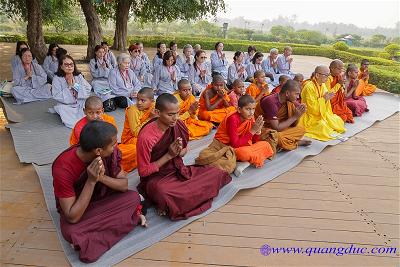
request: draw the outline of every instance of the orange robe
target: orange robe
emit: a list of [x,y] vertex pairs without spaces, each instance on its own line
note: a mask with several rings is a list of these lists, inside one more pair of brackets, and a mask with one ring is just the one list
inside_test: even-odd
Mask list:
[[282,85],[280,85],[276,86],[272,91],[271,94],[280,93],[281,89],[282,89]]
[[368,83],[369,78],[369,74],[368,77],[365,79],[363,79],[364,72],[360,70],[360,72],[358,76],[359,82],[359,84],[356,90],[355,91],[356,96],[367,96],[371,95],[375,92],[377,88],[375,85],[371,84]]
[[121,166],[125,171],[129,172],[137,167],[137,163],[136,148],[137,139],[140,129],[148,122],[151,113],[153,109],[154,105],[144,111],[139,111],[136,105],[134,105],[127,108],[125,112],[125,119],[124,126],[121,138],[121,143],[119,144],[119,148],[122,153],[122,157]]
[[[246,94],[250,95],[254,98],[256,98],[262,91],[262,89],[261,89],[257,86],[255,82],[253,82],[248,86],[246,90]],[[264,95],[264,96],[268,96],[270,93],[268,89],[267,91]],[[265,83],[263,83],[262,86],[269,86]]]
[[181,120],[182,120],[188,129],[189,133],[189,140],[199,139],[200,138],[207,135],[210,132],[214,125],[211,122],[199,120],[196,115],[190,115],[189,110],[191,105],[196,102],[195,96],[191,95],[188,99],[184,100],[180,97],[179,92],[173,94],[178,100],[180,107],[179,115]]
[[[298,143],[303,137],[305,133],[305,129],[302,125],[294,124],[282,131],[278,131],[278,146],[285,150],[293,150],[298,147]],[[278,121],[281,122],[285,121],[293,116],[296,108],[295,104],[289,101],[282,105],[278,111],[277,116],[276,115]],[[263,115],[265,120],[264,127],[268,129],[272,129],[270,122],[266,118],[261,107],[262,102],[256,106],[256,114],[258,111],[259,115]]]
[[[210,121],[216,123],[221,123],[225,116],[236,110],[236,108],[232,106],[227,107],[226,108],[222,102],[213,110],[211,111],[207,110],[205,99],[205,95],[208,90],[212,90],[212,84],[211,84],[206,87],[206,88],[202,93],[199,100],[199,109],[198,116],[201,120]],[[210,99],[210,104],[213,105],[219,98],[218,94],[214,96],[214,97]],[[230,98],[229,98],[228,94],[225,94],[224,99],[228,102],[230,102]]]
[[347,106],[345,100],[345,95],[344,90],[342,85],[337,82],[337,77],[332,77],[334,76],[330,75],[327,80],[326,85],[330,93],[331,92],[335,92],[335,96],[330,100],[332,108],[333,113],[341,117],[344,122],[354,123],[352,112]]
[[[236,132],[232,133],[232,132],[228,130],[232,130],[228,122],[231,116],[238,116],[238,112],[233,112],[224,118],[224,119],[219,126],[217,131],[215,135],[215,139],[225,144],[233,147],[236,155],[237,160],[241,161],[245,161],[249,162],[257,167],[262,167],[265,160],[273,155],[273,150],[268,142],[264,141],[258,141],[259,136],[253,136],[249,133],[255,121],[254,117],[250,120],[245,120],[241,122],[238,128],[236,128]],[[238,137],[237,143],[241,143],[240,139],[244,140],[248,138],[247,144],[238,147],[233,144],[231,138],[232,134]],[[239,118],[236,120],[240,120]]]
[[[89,121],[88,121],[86,116],[85,116],[75,124],[74,128],[72,130],[69,141],[71,146],[79,143],[79,140],[80,134],[83,128]],[[115,127],[117,128],[114,117],[111,116],[106,114],[103,114],[102,116],[102,120],[106,122],[111,123]]]

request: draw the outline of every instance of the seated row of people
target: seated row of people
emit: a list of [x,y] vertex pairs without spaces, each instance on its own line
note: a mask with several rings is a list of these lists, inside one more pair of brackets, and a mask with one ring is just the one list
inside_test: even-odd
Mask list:
[[[121,144],[116,144],[116,129],[114,120],[105,114],[101,100],[94,95],[86,100],[85,117],[76,125],[71,135],[71,144],[77,144],[61,154],[53,164],[54,187],[64,238],[79,250],[81,261],[93,262],[138,224],[147,225],[146,220],[142,212],[142,206],[154,205],[159,215],[166,215],[173,220],[184,219],[202,213],[211,207],[212,199],[217,196],[220,189],[231,181],[230,173],[237,169],[237,161],[253,165],[259,168],[280,149],[291,150],[311,144],[311,140],[303,138],[304,135],[321,140],[328,140],[345,131],[343,119],[333,113],[330,100],[337,92],[329,90],[326,83],[334,68],[341,67],[340,62],[333,61],[330,71],[326,66],[318,66],[310,80],[304,81],[303,90],[299,81],[281,78],[281,85],[274,93],[262,96],[259,101],[245,93],[243,81],[236,79],[233,83],[233,91],[229,93],[226,89],[224,77],[215,74],[211,83],[201,95],[199,104],[193,95],[190,82],[184,79],[178,82],[178,91],[173,95],[165,92],[159,96],[154,106],[154,93],[152,88],[143,88],[138,92],[136,104],[127,108]],[[187,152],[188,140],[208,134],[213,126],[213,122],[219,124],[213,142],[198,155],[193,166],[185,166],[182,159]],[[119,166],[128,171],[137,166],[140,180],[137,190],[146,199],[141,205],[139,195],[136,191],[118,192],[127,190],[126,176]],[[355,95],[358,71],[354,65],[349,65],[346,74],[349,79],[344,81],[346,95]],[[102,213],[104,205],[112,218],[120,224],[104,228],[99,226],[99,222],[104,220]],[[203,122],[196,117],[198,107],[203,107]],[[236,94],[237,108],[231,105],[230,94]],[[136,161],[127,170],[124,166],[124,157],[127,163]],[[117,204],[128,196],[132,198],[123,205]],[[104,242],[96,242],[96,235],[101,235]],[[114,226],[124,229],[116,234]],[[126,217],[131,218],[129,225],[124,222]],[[88,194],[95,196],[89,201]],[[130,153],[128,157],[123,153]]]

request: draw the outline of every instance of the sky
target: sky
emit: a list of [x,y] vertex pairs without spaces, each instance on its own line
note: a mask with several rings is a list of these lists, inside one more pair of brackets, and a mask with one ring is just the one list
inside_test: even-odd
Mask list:
[[395,28],[395,23],[400,21],[400,0],[379,0],[375,1],[361,0],[338,0],[334,1],[328,0],[307,0],[309,1],[293,0],[224,0],[226,7],[226,13],[218,13],[218,17],[233,19],[233,18],[242,16],[246,19],[258,21],[275,18],[281,15],[287,17],[294,15],[297,16],[296,22],[306,22],[310,23],[327,22],[354,24],[359,27],[369,28],[373,29],[377,27]]

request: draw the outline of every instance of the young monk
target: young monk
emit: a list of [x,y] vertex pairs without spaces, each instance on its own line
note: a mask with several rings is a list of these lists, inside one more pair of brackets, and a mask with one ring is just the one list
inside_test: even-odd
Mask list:
[[243,81],[239,79],[236,79],[232,84],[232,91],[228,94],[230,99],[230,104],[236,108],[238,107],[238,101],[241,96],[245,95],[245,89]]
[[231,106],[229,97],[225,88],[225,82],[223,76],[219,75],[214,75],[212,82],[202,93],[200,97],[199,104],[199,114],[198,112],[199,119],[213,122],[214,123],[220,123],[224,118],[228,114],[235,111],[235,107]]
[[78,251],[80,260],[87,263],[94,262],[109,249],[135,228],[138,223],[146,227],[146,218],[141,214],[140,195],[135,191],[128,190],[128,180],[125,173],[120,169],[120,152],[117,147],[117,130],[113,125],[102,121],[90,121],[82,130],[79,141],[79,145],[71,147],[60,154],[54,162],[52,167],[53,183],[57,209],[60,214],[60,226],[63,237]]
[[117,128],[114,117],[111,116],[104,113],[104,110],[102,102],[100,98],[96,96],[91,96],[86,99],[84,107],[84,112],[85,116],[77,122],[72,130],[70,137],[70,146],[78,144],[81,132],[84,126],[91,121],[99,120],[107,122],[113,125]]
[[346,131],[343,120],[338,116],[332,112],[332,108],[330,102],[335,93],[329,91],[326,86],[326,82],[330,74],[327,66],[317,66],[311,79],[305,83],[305,85],[302,91],[301,100],[306,106],[306,112],[300,117],[299,124],[305,128],[306,132],[305,136],[323,141],[339,138],[340,134]]
[[366,58],[361,61],[360,71],[358,75],[359,83],[359,85],[356,90],[356,95],[359,96],[367,96],[373,94],[376,90],[376,86],[368,83],[369,77],[369,72],[368,68],[369,66],[369,62]]
[[[311,144],[311,141],[302,139],[305,133],[305,128],[297,124],[299,119],[306,111],[306,104],[298,104],[297,100],[298,100],[300,93],[300,84],[296,81],[292,80],[288,80],[282,87],[279,93],[273,94],[264,98],[259,102],[259,106],[257,107],[255,116],[263,115],[265,119],[264,127],[278,131],[278,147],[285,150],[293,150],[299,146],[306,146]],[[259,114],[260,110],[262,114]]]
[[295,74],[293,80],[294,80],[300,83],[301,86],[304,80],[304,75],[300,73],[296,73],[298,74]]
[[275,94],[280,92],[284,84],[289,80],[290,80],[290,77],[286,75],[283,75],[279,76],[279,85],[272,90],[271,94]]
[[273,151],[269,143],[265,141],[261,141],[260,138],[262,127],[264,123],[263,116],[259,115],[255,121],[254,115],[256,104],[254,98],[248,95],[244,95],[239,99],[237,111],[232,113],[225,117],[225,118],[219,126],[214,138],[221,142],[234,148],[237,160],[241,161],[248,162],[258,168],[262,167],[265,160],[273,155]]
[[270,94],[269,90],[268,85],[265,81],[265,74],[263,70],[257,70],[254,74],[254,82],[246,89],[246,93],[253,97],[256,101],[257,102],[263,97],[268,95]]
[[210,166],[185,166],[182,157],[187,153],[187,145],[189,136],[187,128],[183,122],[179,119],[179,106],[178,101],[172,94],[164,93],[157,98],[155,108],[156,113],[158,117],[151,120],[140,131],[137,144],[138,172],[140,176],[140,183],[138,186],[139,191],[149,200],[155,204],[157,211],[159,215],[168,215],[170,219],[174,220],[185,219],[203,212],[210,208],[213,198],[217,196],[220,189],[231,181],[230,175],[226,172]]
[[358,74],[358,68],[353,64],[349,64],[347,69],[346,72],[346,80],[344,85],[346,89],[346,98],[345,100],[346,104],[353,113],[353,116],[361,116],[364,112],[368,111],[366,100],[361,96],[356,96],[356,91],[359,85]]
[[190,83],[187,79],[183,79],[178,82],[178,91],[173,95],[177,98],[179,105],[180,109],[179,114],[180,118],[184,123],[188,129],[189,135],[189,140],[199,139],[200,138],[207,135],[210,132],[214,125],[211,122],[199,120],[197,117],[198,109],[198,103],[192,93],[192,88]]
[[[79,143],[79,139],[81,132],[83,128],[88,122],[96,120],[100,120],[105,121],[112,124],[117,128],[114,118],[104,113],[104,110],[102,102],[100,98],[96,96],[92,96],[85,100],[85,105],[84,112],[86,116],[76,123],[76,124],[72,131],[70,138],[70,145],[74,145]],[[126,134],[125,124],[121,139],[123,143],[119,144],[118,147],[121,151],[122,154],[121,165],[124,171],[129,172],[136,168],[136,139],[133,145],[128,142],[123,142],[126,138],[127,132]]]
[[129,172],[137,167],[136,146],[138,135],[140,130],[149,120],[155,116],[154,111],[154,92],[152,88],[145,88],[140,89],[137,96],[137,103],[127,108],[125,112],[125,119],[124,126],[119,147],[122,153],[122,160],[121,164],[123,169],[128,172]]
[[326,86],[330,92],[335,93],[334,97],[330,101],[332,108],[333,113],[341,117],[344,122],[354,123],[352,112],[347,106],[345,100],[345,94],[343,85],[345,80],[344,76],[344,65],[342,61],[338,59],[334,59],[331,63],[329,67],[330,71],[330,74],[326,82]]

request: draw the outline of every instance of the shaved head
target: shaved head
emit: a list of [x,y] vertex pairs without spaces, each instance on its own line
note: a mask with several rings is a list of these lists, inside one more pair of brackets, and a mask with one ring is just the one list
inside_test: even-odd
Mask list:
[[329,69],[328,67],[323,65],[320,65],[316,67],[314,73],[329,73]]
[[212,79],[212,83],[214,84],[223,82],[224,83],[225,81],[222,75],[216,74],[218,75],[214,75]]
[[340,59],[336,59],[331,62],[329,67],[330,69],[335,68],[344,68],[344,64]]
[[145,87],[141,89],[138,92],[138,94],[140,94],[149,99],[153,100],[154,98],[154,91],[153,89],[148,87]]
[[87,98],[85,102],[85,109],[91,109],[89,108],[95,109],[104,107],[103,106],[103,104],[101,100],[98,96],[91,96]]

